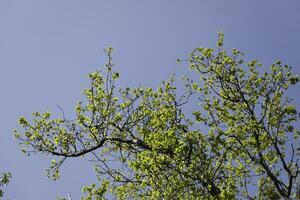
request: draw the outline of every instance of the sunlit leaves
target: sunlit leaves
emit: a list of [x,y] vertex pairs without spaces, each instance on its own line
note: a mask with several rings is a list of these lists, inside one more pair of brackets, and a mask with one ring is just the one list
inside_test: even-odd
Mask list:
[[[231,55],[221,48],[223,44],[223,34],[219,34],[219,39],[217,45],[218,51],[214,52],[209,48],[197,48],[191,53],[190,60],[190,67],[200,74],[200,83],[203,84],[203,91],[199,91],[201,101],[200,105],[202,110],[206,111],[206,115],[199,111],[193,112],[197,122],[204,118],[211,130],[209,135],[213,141],[220,137],[225,141],[229,141],[233,148],[230,151],[231,156],[238,165],[236,173],[245,171],[241,179],[245,179],[252,170],[259,169],[256,173],[267,173],[269,179],[273,182],[270,186],[275,187],[277,183],[277,191],[285,198],[291,195],[292,191],[293,183],[299,172],[292,170],[292,166],[296,165],[298,170],[298,164],[294,157],[295,155],[293,147],[299,143],[289,138],[298,138],[297,132],[292,123],[298,120],[297,111],[295,106],[291,104],[291,100],[283,94],[289,87],[299,81],[297,75],[292,75],[291,67],[282,65],[281,61],[276,61],[271,67],[269,72],[262,73],[257,68],[263,65],[256,60],[253,60],[243,65],[242,53],[236,49],[233,50]],[[287,159],[286,152],[287,146],[292,152],[291,160]],[[214,137],[214,129],[222,129],[218,131],[218,137]],[[272,168],[275,166],[278,168],[284,168],[284,170],[278,172]],[[287,177],[290,182],[283,183],[282,176]],[[252,164],[251,168],[246,167],[250,160]],[[282,186],[289,189],[280,189]]]
[[105,196],[104,196],[108,189],[109,183],[107,180],[103,180],[99,188],[98,186],[97,188],[96,184],[92,184],[89,186],[84,186],[82,190],[86,195],[81,198],[81,200],[104,200],[105,198]]
[[[292,188],[299,173],[298,158],[300,150],[298,138],[300,134],[295,125],[299,113],[285,93],[288,88],[298,82],[299,78],[293,74],[290,67],[277,60],[271,67],[269,71],[263,72],[262,64],[258,60],[245,61],[243,53],[236,49],[230,51],[224,50],[224,33],[218,32],[217,49],[207,48],[197,48],[192,51],[188,59],[191,68],[198,76],[197,80],[187,76],[183,77],[185,90],[181,96],[174,82],[174,76],[165,81],[156,89],[139,87],[116,90],[116,83],[120,76],[118,72],[113,71],[112,48],[106,48],[108,60],[105,66],[105,72],[98,71],[88,74],[92,85],[83,91],[84,99],[75,105],[75,119],[70,120],[65,117],[55,119],[49,112],[34,112],[32,121],[22,116],[19,120],[22,131],[15,130],[15,136],[20,142],[25,153],[47,153],[55,157],[46,173],[52,179],[60,178],[59,169],[66,158],[88,156],[97,161],[96,172],[100,184],[92,184],[83,188],[84,195],[83,200],[104,199],[107,193],[121,199],[231,199],[242,198],[275,199],[280,197],[287,198],[292,196],[294,192]],[[258,194],[249,193],[247,187],[251,184],[257,187]],[[187,105],[194,110],[187,111]],[[293,155],[287,155],[288,149]]]

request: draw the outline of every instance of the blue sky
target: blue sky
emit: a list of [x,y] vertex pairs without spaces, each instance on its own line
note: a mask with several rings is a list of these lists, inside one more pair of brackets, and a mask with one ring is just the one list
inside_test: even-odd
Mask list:
[[[178,78],[189,70],[185,63],[176,63],[176,58],[185,58],[194,47],[215,47],[217,30],[223,29],[225,36],[225,48],[237,48],[245,53],[248,59],[256,58],[265,64],[266,69],[273,61],[279,59],[293,67],[294,72],[300,74],[300,11],[300,3],[296,0],[284,1],[234,0],[228,1],[200,0],[188,1],[172,0],[133,1],[75,0],[0,0],[0,88],[1,92],[0,105],[0,159],[0,171],[11,171],[14,177],[6,190],[6,196],[14,200],[24,199],[37,200],[51,200],[71,192],[74,200],[79,198],[81,189],[83,185],[92,183],[95,179],[91,163],[86,160],[68,160],[62,168],[62,178],[55,182],[46,178],[43,173],[45,168],[49,165],[51,158],[39,155],[25,156],[19,151],[18,142],[13,138],[12,129],[17,127],[17,120],[21,115],[30,116],[31,111],[50,111],[59,115],[58,103],[70,117],[76,102],[82,99],[80,91],[89,85],[87,74],[97,69],[102,69],[105,59],[102,49],[111,45],[115,50],[114,62],[121,75],[120,85],[124,87],[141,85],[154,87],[175,72]],[[299,104],[300,100],[299,86],[288,93],[295,98],[295,103]]]

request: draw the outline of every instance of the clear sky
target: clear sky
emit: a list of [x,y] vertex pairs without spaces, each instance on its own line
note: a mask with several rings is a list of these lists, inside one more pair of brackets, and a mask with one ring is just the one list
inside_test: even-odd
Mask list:
[[[31,111],[51,111],[59,115],[58,103],[70,117],[76,102],[82,99],[81,90],[89,85],[87,74],[97,69],[102,69],[105,59],[102,49],[111,45],[115,50],[114,61],[120,73],[122,87],[139,85],[157,87],[162,79],[166,79],[174,72],[179,76],[189,70],[185,63],[176,63],[176,58],[185,58],[192,49],[199,46],[215,47],[217,30],[223,29],[225,36],[225,48],[237,48],[245,53],[248,59],[256,58],[267,65],[278,59],[292,66],[294,72],[300,74],[300,0],[281,1],[277,0],[268,1],[254,0],[158,0],[145,1],[137,0],[85,0],[0,0],[0,89],[1,93],[0,104],[0,171],[11,171],[14,177],[6,190],[6,196],[13,200],[53,200],[59,195],[66,195],[71,192],[73,199],[79,199],[81,189],[83,185],[92,183],[95,179],[91,163],[86,160],[70,160],[66,162],[61,171],[62,178],[55,183],[44,176],[44,169],[49,166],[51,158],[39,155],[25,156],[19,150],[18,143],[13,137],[12,129],[17,127],[17,120],[21,115],[30,116]],[[295,103],[300,104],[300,86],[291,90],[290,95],[296,98]]]

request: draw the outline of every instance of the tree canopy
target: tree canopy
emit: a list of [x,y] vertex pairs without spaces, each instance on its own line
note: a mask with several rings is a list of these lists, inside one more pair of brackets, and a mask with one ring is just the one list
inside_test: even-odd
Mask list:
[[[78,102],[75,108],[76,119],[69,119],[63,115],[55,119],[49,112],[33,112],[33,120],[22,117],[18,120],[22,129],[15,130],[15,136],[20,142],[24,153],[37,153],[54,155],[47,173],[49,178],[56,179],[60,177],[59,169],[66,159],[88,156],[96,160],[95,172],[100,182],[82,187],[85,195],[81,198],[87,200],[108,198],[113,195],[117,199],[266,199],[287,199],[297,197],[296,181],[300,171],[298,162],[300,150],[299,133],[295,125],[299,117],[296,107],[286,93],[289,87],[299,82],[298,76],[292,73],[291,67],[278,61],[271,65],[270,70],[266,70],[258,60],[252,60],[248,62],[243,60],[244,54],[236,49],[229,51],[223,47],[224,33],[219,34],[216,48],[197,48],[192,51],[187,59],[178,61],[187,62],[196,75],[197,79],[185,76],[182,81],[185,91],[181,94],[175,85],[173,76],[156,89],[139,87],[118,89],[115,84],[119,77],[119,73],[114,71],[112,60],[112,48],[105,49],[108,59],[104,73],[98,71],[88,74],[92,85],[83,91],[86,100]],[[185,107],[193,107],[193,112],[189,113]]]

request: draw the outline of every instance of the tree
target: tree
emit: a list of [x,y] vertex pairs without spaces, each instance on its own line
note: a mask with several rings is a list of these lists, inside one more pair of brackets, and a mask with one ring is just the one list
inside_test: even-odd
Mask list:
[[9,182],[11,178],[11,173],[7,172],[8,173],[2,173],[2,175],[0,177],[0,198],[1,200],[4,194],[3,190],[3,186],[6,186]]
[[[238,50],[226,51],[223,47],[224,34],[220,32],[216,49],[206,48],[197,48],[192,51],[187,61],[190,67],[200,78],[196,80],[184,76],[185,92],[180,96],[174,84],[174,77],[162,82],[162,86],[155,90],[151,88],[127,88],[116,91],[115,81],[119,78],[119,73],[113,71],[112,48],[105,49],[108,57],[105,75],[97,71],[90,74],[91,86],[83,91],[86,100],[76,104],[76,119],[68,120],[64,115],[60,118],[51,118],[50,112],[33,112],[33,122],[22,116],[19,121],[22,131],[15,130],[15,136],[24,147],[23,151],[27,153],[40,153],[51,154],[55,158],[46,174],[53,179],[59,178],[59,168],[66,159],[74,157],[91,156],[97,161],[95,170],[100,183],[84,187],[83,191],[87,195],[81,199],[104,199],[107,192],[119,199],[288,199],[296,196],[296,178],[300,172],[298,163],[299,155],[299,131],[294,127],[299,115],[291,99],[284,94],[288,88],[298,82],[299,78],[291,72],[292,68],[277,61],[272,65],[269,72],[259,73],[261,64],[256,59],[246,63],[243,59],[244,54]],[[187,113],[186,106],[193,106],[193,113]]]

